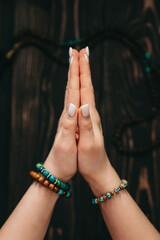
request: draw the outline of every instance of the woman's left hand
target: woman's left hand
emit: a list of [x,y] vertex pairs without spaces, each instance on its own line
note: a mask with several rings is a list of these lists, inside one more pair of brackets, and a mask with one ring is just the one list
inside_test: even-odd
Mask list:
[[97,190],[103,191],[103,181],[101,181],[108,173],[108,169],[111,169],[111,165],[108,158],[105,150],[103,134],[102,130],[100,117],[97,111],[95,103],[94,91],[92,83],[89,62],[89,58],[87,55],[87,49],[82,49],[79,54],[80,79],[80,85],[81,87],[80,92],[80,96],[81,106],[79,110],[79,117],[78,121],[79,129],[78,155],[78,170],[83,177],[89,184],[95,194],[100,194]]

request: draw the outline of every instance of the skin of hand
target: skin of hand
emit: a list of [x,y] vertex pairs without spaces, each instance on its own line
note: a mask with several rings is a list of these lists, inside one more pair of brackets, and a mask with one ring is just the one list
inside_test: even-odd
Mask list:
[[[98,193],[92,185],[93,182],[95,187],[96,179],[104,178],[103,177],[111,166],[111,165],[106,154],[100,118],[98,113],[96,109],[95,103],[94,92],[91,77],[89,62],[89,51],[86,47],[79,52],[79,58],[80,80],[80,100],[81,106],[79,110],[78,119],[79,132],[78,153],[78,170],[83,177],[89,184],[91,187],[93,192]],[[101,186],[97,186],[98,189]]]
[[[110,163],[105,150],[102,129],[99,115],[96,109],[94,95],[89,64],[89,52],[87,48],[81,50],[79,54],[80,85],[80,101],[81,105],[78,116],[79,135],[78,150],[78,170],[90,186],[94,195],[98,197],[107,192],[111,192],[115,187],[120,185],[120,178]],[[126,190],[124,190],[114,198],[110,200],[100,204],[101,211],[105,222],[111,235],[113,240],[130,240],[135,239],[140,240],[144,239],[148,240],[153,239],[157,240],[160,239],[159,233],[149,221],[138,206],[134,201]]]
[[[78,52],[73,49],[72,54],[73,58],[70,58],[70,64],[68,74],[68,81],[66,89],[65,100],[64,105],[64,109],[60,119],[54,143],[52,148],[47,159],[44,164],[47,170],[63,181],[68,181],[77,171],[77,144],[75,136],[77,129],[77,120],[79,104],[79,75]],[[33,240],[31,239],[37,240],[44,239],[45,234],[47,230],[56,202],[58,199],[59,195],[51,191],[35,181],[34,181],[29,188],[19,203],[0,230],[0,239],[5,240]]]
[[79,97],[79,61],[79,56],[78,51],[74,49],[69,49],[70,60],[70,64],[68,74],[68,79],[65,96],[64,107],[62,114],[60,118],[56,135],[52,148],[44,164],[45,167],[55,174],[55,176],[63,181],[67,181],[71,179],[77,171],[77,142],[75,136],[76,136],[77,128],[78,111],[80,102]]

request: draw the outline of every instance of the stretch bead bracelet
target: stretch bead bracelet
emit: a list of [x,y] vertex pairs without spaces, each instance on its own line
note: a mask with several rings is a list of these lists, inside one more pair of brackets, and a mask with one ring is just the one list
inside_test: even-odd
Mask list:
[[71,187],[68,183],[63,182],[55,178],[55,176],[51,175],[49,171],[45,169],[45,166],[44,168],[43,163],[37,163],[36,165],[36,169],[37,168],[39,172],[41,172],[42,175],[49,180],[50,183],[52,183],[57,187],[63,190],[70,191]]
[[67,198],[71,196],[71,193],[68,191],[64,191],[61,189],[57,187],[52,183],[51,183],[47,180],[46,180],[44,176],[41,175],[41,174],[34,171],[30,171],[30,176],[38,182],[46,187],[47,187],[51,190],[62,196],[65,196]]
[[121,182],[120,186],[116,188],[115,188],[113,192],[108,192],[105,194],[97,198],[92,199],[92,204],[96,204],[106,201],[107,199],[111,199],[111,197],[119,193],[120,193],[120,191],[125,189],[128,185],[128,181],[124,179],[122,179]]

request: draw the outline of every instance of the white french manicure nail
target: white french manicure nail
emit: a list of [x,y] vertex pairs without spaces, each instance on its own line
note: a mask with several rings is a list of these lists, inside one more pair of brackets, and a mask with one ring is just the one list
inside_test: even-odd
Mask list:
[[82,108],[82,116],[84,117],[88,117],[89,115],[89,105],[87,104],[85,105],[83,105]]
[[88,64],[88,58],[86,54],[84,54],[85,58]]
[[70,59],[70,66],[72,64],[73,60],[73,55]]
[[72,117],[75,115],[76,110],[76,106],[75,105],[71,103],[69,106],[68,113],[69,116]]
[[86,49],[86,53],[89,58],[89,47],[87,45]]
[[73,56],[72,55],[72,47],[70,47],[69,50],[69,57]]

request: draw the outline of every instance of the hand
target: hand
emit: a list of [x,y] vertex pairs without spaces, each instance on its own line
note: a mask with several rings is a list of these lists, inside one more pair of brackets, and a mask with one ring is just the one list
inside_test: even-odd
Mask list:
[[73,49],[72,48],[72,53],[70,59],[70,64],[68,74],[68,81],[66,89],[64,105],[64,109],[60,118],[58,126],[57,132],[53,146],[46,161],[44,165],[53,175],[63,181],[67,181],[72,178],[72,177],[77,171],[77,143],[75,138],[77,129],[77,120],[79,104],[79,74],[78,51]]
[[[99,194],[103,191],[104,179],[106,179],[106,175],[109,174],[114,171],[108,159],[105,149],[103,136],[100,118],[98,113],[96,109],[95,103],[94,92],[91,78],[91,74],[89,64],[89,59],[86,52],[86,49],[82,49],[79,54],[80,81],[80,85],[81,87],[80,92],[80,96],[81,106],[79,110],[79,117],[78,121],[79,129],[78,155],[78,170],[80,173],[89,184],[92,190],[95,194]],[[105,189],[108,184],[105,184]]]

